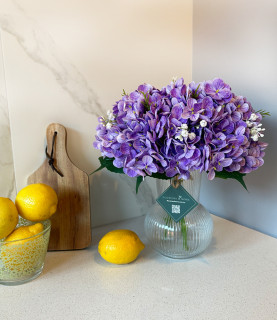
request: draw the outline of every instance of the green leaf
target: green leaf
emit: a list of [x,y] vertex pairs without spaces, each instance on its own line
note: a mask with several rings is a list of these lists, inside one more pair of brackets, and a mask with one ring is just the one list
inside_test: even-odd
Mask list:
[[136,195],[138,192],[139,187],[143,180],[143,177],[142,176],[138,176],[136,180]]
[[234,179],[241,183],[242,186],[248,191],[247,187],[243,179],[243,178],[246,174],[241,173],[237,172],[229,172],[224,170],[222,171],[215,171],[215,176],[218,178],[227,179],[232,178],[230,179]]
[[196,89],[194,93],[192,95],[193,98],[197,99],[199,95],[198,91],[200,86],[200,84],[199,84]]
[[144,97],[144,102],[142,103],[146,109],[148,111],[149,111],[151,106],[150,107],[150,103],[149,100],[150,96],[148,92],[146,93],[145,93],[142,91],[137,91],[140,92]]
[[103,170],[101,169],[105,168],[110,171],[114,173],[118,173],[122,174],[124,173],[122,168],[118,168],[113,165],[113,162],[114,158],[110,158],[106,157],[105,158],[101,156],[101,157],[98,158],[100,163],[100,167],[90,174],[93,174],[98,171]]
[[165,173],[152,173],[152,175],[150,177],[158,179],[167,180],[173,179],[171,177],[167,177]]
[[122,97],[123,96],[128,96],[128,95],[125,91],[125,89],[123,89]]
[[101,164],[99,168],[98,168],[94,171],[91,173],[89,174],[91,175],[97,172],[98,171],[102,170],[102,169],[106,167]]
[[270,112],[268,112],[264,110],[261,109],[261,110],[256,111],[256,113],[260,113],[263,118],[266,116],[271,116]]
[[118,168],[113,165],[114,158],[102,157],[100,157],[99,160],[102,165],[104,165],[105,168],[110,171],[114,173],[119,173],[123,174],[124,172],[123,173],[123,168]]

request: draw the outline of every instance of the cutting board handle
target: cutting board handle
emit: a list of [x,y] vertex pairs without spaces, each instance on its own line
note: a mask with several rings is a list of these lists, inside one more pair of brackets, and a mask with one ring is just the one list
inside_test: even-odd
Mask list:
[[[51,154],[52,150],[53,138],[56,131],[57,133],[56,137],[55,139],[53,157],[55,159],[59,162],[64,162],[68,157],[67,153],[66,149],[66,145],[67,133],[65,127],[60,124],[56,123],[53,123],[48,126],[46,130],[47,146],[47,150],[48,154]],[[67,157],[64,157],[65,154]]]

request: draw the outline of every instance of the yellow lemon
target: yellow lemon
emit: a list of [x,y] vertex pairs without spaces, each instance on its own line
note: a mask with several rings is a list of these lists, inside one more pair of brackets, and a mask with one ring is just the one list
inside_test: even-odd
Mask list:
[[18,212],[16,207],[13,202],[9,199],[8,198],[0,197],[0,239],[4,238],[10,234],[15,228],[18,222]]
[[18,193],[16,197],[15,204],[18,210],[18,213],[25,219],[36,222],[36,221],[40,221],[49,219],[57,210],[58,198],[56,192],[49,186],[45,184],[40,183],[36,184],[31,184],[24,188]]
[[145,247],[137,235],[137,234],[130,230],[126,230],[120,229],[122,230],[115,230],[108,233],[100,240],[98,247],[98,251],[103,259],[111,263],[118,264],[127,264],[135,260],[139,254]]
[[43,225],[40,223],[36,223],[36,224],[28,226],[21,226],[14,230],[5,240],[6,242],[9,241],[21,240],[16,243],[18,244],[23,244],[23,243],[28,241],[28,238],[32,237],[38,234],[43,231]]
[[40,262],[41,250],[43,243],[43,239],[42,235],[38,235],[44,230],[42,223],[38,223],[28,226],[21,226],[16,229],[5,239],[5,243],[2,247],[1,254],[1,259],[4,264],[8,269],[18,273],[27,272],[35,266]]

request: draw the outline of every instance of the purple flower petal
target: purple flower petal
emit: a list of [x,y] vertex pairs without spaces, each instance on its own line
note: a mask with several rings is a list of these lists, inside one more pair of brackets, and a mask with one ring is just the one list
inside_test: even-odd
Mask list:
[[142,160],[145,165],[145,166],[149,166],[153,161],[152,157],[148,155],[147,155],[143,157]]
[[173,106],[171,113],[174,118],[179,119],[180,119],[181,116],[183,111],[181,107],[179,106],[175,106],[174,108]]
[[200,114],[198,113],[192,113],[190,117],[191,120],[193,121],[197,121],[199,118]]
[[232,159],[228,158],[224,158],[226,159],[220,161],[220,164],[223,166],[221,167],[226,167],[232,164]]
[[123,168],[123,172],[129,176],[132,177],[136,177],[137,176],[137,172],[134,170],[130,168]]
[[114,159],[113,164],[114,166],[118,168],[122,168],[124,165],[125,157],[121,157],[123,158],[118,158]]
[[149,91],[153,89],[153,87],[149,84],[142,84],[144,85],[140,85],[138,88],[138,91],[145,92],[143,93],[148,93]]
[[212,169],[208,172],[208,176],[207,176],[209,180],[213,180],[215,177],[215,173],[214,169]]
[[131,144],[127,143],[122,143],[120,147],[120,152],[121,150],[122,154],[128,155],[130,152]]
[[157,166],[153,163],[151,164],[147,166],[146,166],[145,170],[148,175],[152,175],[150,174],[155,173],[158,171]]
[[238,135],[243,135],[245,132],[245,127],[241,126],[240,126],[235,130],[235,134]]
[[167,177],[173,177],[180,172],[179,171],[177,168],[178,167],[170,167],[168,168],[167,168],[165,172]]

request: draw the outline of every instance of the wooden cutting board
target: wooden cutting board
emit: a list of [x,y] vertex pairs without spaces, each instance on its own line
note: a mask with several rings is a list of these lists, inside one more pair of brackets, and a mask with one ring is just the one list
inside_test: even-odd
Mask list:
[[47,142],[47,153],[51,155],[54,133],[55,137],[53,151],[54,167],[63,174],[63,178],[49,166],[49,160],[47,157],[43,163],[27,180],[28,184],[39,183],[43,183],[52,187],[56,192],[58,196],[58,203],[57,212],[51,218],[52,225],[48,250],[63,250],[82,249],[90,246],[91,242],[90,208],[89,183],[88,175],[73,164],[67,155],[66,144],[66,131],[65,127],[56,123],[48,125],[46,132]]

